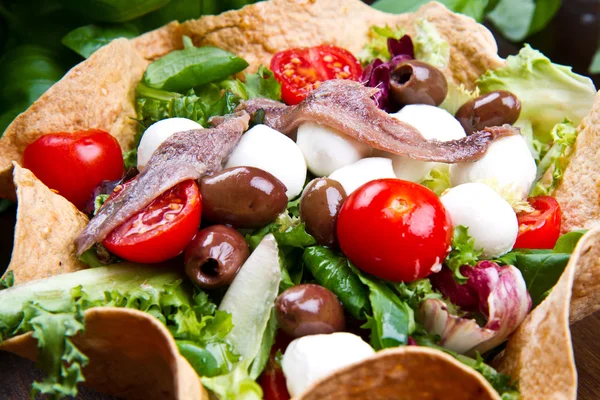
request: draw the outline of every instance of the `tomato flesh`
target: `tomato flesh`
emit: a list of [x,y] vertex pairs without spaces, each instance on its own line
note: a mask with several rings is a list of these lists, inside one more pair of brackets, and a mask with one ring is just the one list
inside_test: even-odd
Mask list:
[[337,223],[337,233],[340,246],[345,255],[361,270],[387,280],[408,282],[423,278],[436,271],[441,266],[449,250],[452,237],[452,226],[450,217],[437,196],[426,187],[410,182],[397,179],[381,179],[366,183],[348,197],[340,210]]
[[112,253],[129,261],[144,263],[154,263],[164,261],[180,254],[198,231],[201,213],[201,199],[197,184],[192,180],[180,183],[155,199],[146,207],[110,233],[102,244]]
[[23,166],[33,172],[45,185],[54,190],[74,204],[77,208],[82,209],[91,196],[94,188],[104,180],[117,180],[121,178],[123,171],[123,160],[120,147],[116,139],[108,133],[100,130],[88,130],[74,133],[55,133],[44,135],[26,147],[23,156]]
[[322,45],[317,47],[303,48],[295,48],[282,51],[275,54],[271,61],[270,67],[282,87],[282,99],[289,105],[297,104],[305,98],[310,91],[317,88],[324,81],[334,79],[345,79],[358,80],[363,72],[359,62],[351,53],[344,49],[329,45]]
[[519,230],[516,242],[514,248],[537,249],[552,249],[555,245],[560,235],[561,221],[561,209],[559,204],[554,198],[547,196],[538,196],[527,199],[529,203],[535,210],[529,213],[519,213],[517,217],[519,225]]
[[292,338],[281,331],[278,332],[274,345],[271,350],[268,362],[258,381],[263,391],[264,400],[289,400],[290,396],[287,388],[285,375],[283,373],[281,366],[274,360],[278,350],[284,353]]

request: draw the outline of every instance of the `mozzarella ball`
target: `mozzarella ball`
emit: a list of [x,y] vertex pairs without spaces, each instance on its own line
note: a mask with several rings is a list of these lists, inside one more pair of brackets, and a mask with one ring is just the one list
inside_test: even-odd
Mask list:
[[[465,131],[458,121],[449,113],[444,109],[428,105],[419,104],[405,106],[398,112],[390,115],[399,120],[415,127],[422,135],[425,139],[430,140],[449,141],[459,139],[466,137]],[[419,182],[424,179],[432,168],[448,168],[447,164],[415,160],[404,156],[377,152],[377,156],[387,157],[391,159],[393,163],[393,167],[397,178],[415,182]]]
[[309,387],[314,382],[344,367],[364,360],[376,353],[371,346],[362,340],[359,336],[345,332],[337,332],[337,333],[306,336],[296,339],[290,343],[286,350],[281,362],[288,390],[292,397],[297,396]]
[[483,183],[466,183],[450,189],[443,194],[440,199],[450,216],[454,227],[462,225],[468,228],[468,233],[474,240],[475,248],[483,251],[483,257],[488,258],[498,257],[510,251],[514,245],[518,232],[518,224],[516,214],[510,205],[493,189]]
[[306,179],[307,169],[305,160],[301,150],[293,140],[281,133],[265,125],[256,125],[245,133],[228,160],[225,167],[249,166],[258,168],[270,173],[281,181],[286,187],[286,194],[289,200],[301,193]]
[[296,142],[304,154],[308,169],[316,176],[327,176],[337,169],[353,163],[370,155],[373,149],[370,146],[328,127],[312,122],[308,122],[300,125],[297,132],[297,138]]
[[373,180],[387,178],[395,178],[391,160],[387,158],[377,157],[363,159],[334,171],[328,178],[338,181],[341,184],[348,196],[355,190],[364,184]]
[[175,133],[197,129],[204,129],[198,122],[185,118],[169,118],[156,122],[147,128],[142,137],[138,147],[137,158],[137,169],[141,172],[145,169],[146,165],[154,152],[165,140]]
[[493,187],[501,193],[511,198],[516,197],[522,199],[526,198],[535,179],[537,170],[535,161],[524,138],[520,134],[501,138],[492,143],[483,157],[477,161],[457,164],[452,165],[450,169],[451,182],[453,186],[471,182],[483,182]]

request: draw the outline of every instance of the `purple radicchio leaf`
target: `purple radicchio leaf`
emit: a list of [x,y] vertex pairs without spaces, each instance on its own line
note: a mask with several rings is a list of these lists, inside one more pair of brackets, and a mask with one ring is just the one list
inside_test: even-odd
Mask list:
[[450,270],[446,267],[439,273],[431,277],[432,285],[452,302],[466,311],[483,314],[487,323],[480,327],[474,319],[452,315],[443,301],[436,299],[427,299],[421,305],[419,312],[420,320],[428,331],[441,337],[440,345],[460,353],[472,355],[476,352],[483,353],[501,344],[521,323],[530,311],[532,304],[531,297],[527,291],[525,282],[519,270],[512,265],[502,266],[490,261],[481,261],[474,267],[461,267],[461,273],[467,277],[467,282],[462,285],[456,283]]
[[388,49],[393,58],[389,61],[385,62],[378,58],[376,59],[364,69],[361,80],[365,86],[378,88],[381,90],[372,97],[378,107],[388,112],[395,112],[400,109],[400,105],[396,104],[389,95],[390,89],[390,75],[392,70],[399,64],[408,60],[414,59],[414,49],[412,41],[408,35],[405,35],[400,39],[387,38]]

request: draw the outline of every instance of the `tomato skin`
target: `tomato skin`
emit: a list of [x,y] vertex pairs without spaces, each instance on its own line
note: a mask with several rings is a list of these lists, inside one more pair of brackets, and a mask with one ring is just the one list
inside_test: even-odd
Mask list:
[[180,254],[198,231],[201,214],[201,197],[196,184],[192,179],[179,184],[161,195],[146,207],[110,233],[102,243],[111,253],[129,261],[144,263],[155,263],[167,260]]
[[108,133],[100,130],[88,130],[71,133],[55,133],[44,135],[26,147],[23,156],[23,166],[31,171],[46,185],[73,203],[77,208],[82,209],[92,194],[95,187],[104,180],[117,180],[121,178],[124,166],[120,147],[116,139]]
[[293,339],[282,331],[278,331],[274,344],[271,350],[268,362],[258,381],[263,391],[264,396],[264,400],[289,400],[290,398],[286,383],[286,379],[281,367],[275,360],[276,355],[278,350],[283,353],[291,341]]
[[281,84],[282,98],[288,105],[295,105],[302,101],[310,91],[317,88],[322,81],[334,79],[343,79],[360,80],[362,69],[357,59],[345,49],[329,45],[322,45],[308,48],[293,48],[276,53],[271,60],[270,67],[276,78]]
[[534,210],[532,213],[519,213],[517,217],[519,225],[519,231],[514,248],[535,249],[552,249],[555,245],[560,235],[561,221],[561,209],[559,203],[553,198],[549,196],[538,196],[527,199]]
[[452,238],[452,226],[450,217],[437,196],[427,188],[418,184],[398,179],[381,179],[366,183],[350,195],[343,204],[338,217],[337,233],[340,246],[345,255],[361,270],[387,280],[408,282],[423,278],[431,274],[434,266],[441,265],[449,251]]

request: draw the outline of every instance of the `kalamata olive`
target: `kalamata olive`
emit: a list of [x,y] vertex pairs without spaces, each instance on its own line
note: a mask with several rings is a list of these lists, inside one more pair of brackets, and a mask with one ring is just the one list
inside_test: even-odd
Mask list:
[[345,191],[341,184],[334,180],[326,178],[318,178],[311,181],[307,186],[303,192],[300,203],[300,216],[305,225],[307,232],[313,236],[319,244],[329,246],[334,246],[336,242],[336,225],[338,213],[346,197]]
[[461,123],[467,135],[481,130],[487,127],[500,126],[506,124],[514,124],[519,117],[521,109],[521,104],[517,97],[513,94],[507,91],[496,91],[478,97],[462,105],[455,115],[456,119]]
[[284,332],[296,338],[303,336],[317,334],[326,334],[345,330],[345,319],[343,309],[335,294],[324,287],[316,284],[301,284],[285,290],[275,301],[275,313],[281,328]]
[[242,235],[236,229],[223,225],[213,225],[198,232],[194,238],[187,247],[184,254],[185,270],[189,278],[200,287],[211,289],[225,286],[230,284],[249,255],[249,249]]
[[261,227],[272,221],[286,208],[287,202],[286,189],[285,185],[271,174],[263,170],[252,167],[233,167],[211,176],[203,178],[200,185],[200,190],[202,198],[203,217],[210,221],[218,223],[229,224],[239,228],[254,228]]
[[418,104],[423,104],[437,106],[443,102],[447,94],[447,82],[445,77],[440,70],[429,64],[415,60],[408,60],[397,65],[392,72],[390,76],[390,92],[393,99],[401,105]]

